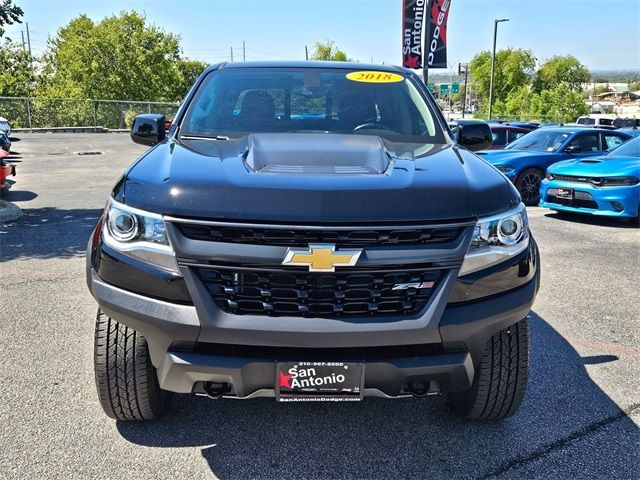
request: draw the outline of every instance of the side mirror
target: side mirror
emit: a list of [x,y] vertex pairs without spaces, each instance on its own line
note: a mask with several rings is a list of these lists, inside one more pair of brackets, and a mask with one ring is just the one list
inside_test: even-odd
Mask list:
[[152,146],[162,141],[166,137],[165,117],[164,115],[154,114],[143,114],[135,117],[131,130],[131,137],[134,142],[144,145]]
[[566,147],[564,151],[567,153],[577,153],[581,151],[582,150],[580,146],[578,145],[571,145],[567,147]]
[[472,151],[484,150],[492,146],[492,137],[491,130],[488,124],[483,122],[464,125],[458,125],[457,130],[457,140],[459,144]]

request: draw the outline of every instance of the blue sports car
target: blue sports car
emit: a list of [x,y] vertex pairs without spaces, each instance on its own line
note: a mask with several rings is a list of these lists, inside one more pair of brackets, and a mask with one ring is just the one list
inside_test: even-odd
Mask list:
[[548,169],[546,177],[541,186],[541,199],[540,206],[555,210],[613,217],[635,218],[640,226],[640,137],[637,137],[604,156],[580,160],[576,159],[557,163]]
[[587,158],[600,155],[620,145],[630,138],[628,134],[616,131],[576,126],[569,127],[553,127],[541,128],[525,135],[511,143],[503,150],[482,151],[478,153],[487,161],[507,176],[514,184],[520,193],[523,201],[527,205],[537,205],[540,200],[540,185],[548,167],[562,160]]

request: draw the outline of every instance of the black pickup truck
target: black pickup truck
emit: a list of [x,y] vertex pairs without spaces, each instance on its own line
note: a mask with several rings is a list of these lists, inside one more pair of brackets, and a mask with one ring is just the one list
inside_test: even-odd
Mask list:
[[529,366],[529,334],[527,316],[539,287],[539,257],[520,196],[505,176],[471,152],[489,146],[490,132],[483,122],[461,122],[456,128],[457,143],[429,92],[415,74],[402,68],[346,63],[245,63],[209,66],[190,91],[167,132],[162,115],[141,115],[133,122],[132,140],[152,147],[127,169],[115,186],[88,245],[87,283],[99,306],[95,334],[95,374],[100,403],[109,416],[122,420],[156,419],[166,408],[172,392],[236,398],[274,397],[277,401],[357,401],[370,396],[391,398],[445,393],[453,409],[468,418],[499,419],[514,413],[524,398]]

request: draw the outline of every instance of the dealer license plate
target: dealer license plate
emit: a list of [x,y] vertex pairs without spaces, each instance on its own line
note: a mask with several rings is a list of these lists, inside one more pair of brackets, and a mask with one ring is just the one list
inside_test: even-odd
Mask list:
[[573,192],[574,192],[572,188],[558,188],[557,191],[557,195],[555,195],[559,198],[568,199],[573,199]]
[[342,362],[277,362],[276,367],[276,399],[283,402],[304,401],[357,401],[363,399],[364,369],[364,363]]

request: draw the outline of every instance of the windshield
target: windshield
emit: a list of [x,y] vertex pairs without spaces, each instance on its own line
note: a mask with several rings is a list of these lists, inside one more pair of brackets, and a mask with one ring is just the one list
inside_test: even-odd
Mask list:
[[200,87],[189,107],[181,126],[180,135],[201,137],[238,136],[248,133],[279,132],[306,132],[356,134],[370,134],[391,137],[398,141],[415,141],[437,143],[445,143],[441,127],[437,125],[432,111],[410,78],[394,73],[337,69],[303,68],[232,68],[211,72]]
[[544,152],[555,152],[572,134],[568,132],[556,131],[551,131],[542,129],[528,133],[520,138],[509,144],[506,149],[526,150]]
[[636,157],[640,157],[640,136],[624,143],[607,154],[605,157],[614,157],[623,156]]

